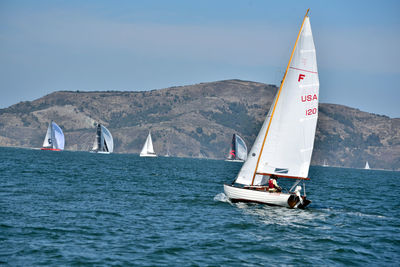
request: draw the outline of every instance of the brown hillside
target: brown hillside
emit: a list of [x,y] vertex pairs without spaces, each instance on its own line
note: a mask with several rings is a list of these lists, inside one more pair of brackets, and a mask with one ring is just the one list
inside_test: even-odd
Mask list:
[[[276,86],[253,82],[236,80],[229,80],[142,92],[56,92],[30,102],[22,102],[0,111],[0,146],[41,147],[49,120],[53,120],[64,130],[67,150],[89,150],[94,140],[96,121],[105,124],[114,136],[115,152],[124,153],[139,153],[149,130],[151,130],[155,149],[158,154],[163,155],[169,150],[172,155],[187,157],[204,157],[221,159],[227,156],[230,140],[233,133],[239,133],[250,147],[256,136],[277,90]],[[352,167],[362,167],[367,159],[372,168],[400,169],[400,119],[392,119],[388,117],[364,112],[344,106],[331,104],[321,104],[312,164],[321,164],[325,159],[329,165]]]

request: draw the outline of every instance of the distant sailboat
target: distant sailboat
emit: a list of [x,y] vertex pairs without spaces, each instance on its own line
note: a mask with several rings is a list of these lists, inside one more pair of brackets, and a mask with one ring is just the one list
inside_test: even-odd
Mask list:
[[109,154],[113,152],[114,143],[113,142],[113,138],[109,130],[104,126],[100,124],[98,124],[96,129],[96,137],[94,142],[93,147],[91,152],[96,153]]
[[370,169],[370,167],[368,162],[367,160],[364,168],[365,169]]
[[244,141],[239,135],[235,134],[233,134],[231,145],[231,147],[228,158],[226,161],[237,162],[244,162],[247,158],[247,147]]
[[[232,184],[224,184],[224,192],[231,202],[250,202],[294,208],[304,208],[311,202],[305,197],[305,188],[298,185],[301,181],[308,180],[308,174],[313,148],[318,114],[319,82],[315,50],[310,23],[307,10],[286,69],[282,82],[248,157]],[[286,192],[277,192],[273,182],[269,188],[267,179],[275,177],[296,179],[292,187]],[[301,195],[302,188],[304,194]]]
[[154,151],[151,135],[150,131],[149,133],[146,140],[141,152],[140,153],[140,157],[157,157],[156,153]]
[[41,150],[45,150],[60,151],[64,149],[65,141],[64,135],[62,129],[54,122],[52,120],[48,127],[44,141]]
[[326,162],[326,160],[324,160],[323,167],[328,167],[329,166]]

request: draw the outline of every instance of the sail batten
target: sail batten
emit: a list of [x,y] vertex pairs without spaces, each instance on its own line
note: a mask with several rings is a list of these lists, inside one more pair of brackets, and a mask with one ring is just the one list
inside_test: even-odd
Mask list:
[[290,67],[290,69],[299,70],[300,71],[316,74],[317,74],[319,73],[314,71],[298,68],[294,67]]
[[317,86],[319,86],[319,84],[303,84],[305,85],[300,85],[299,88],[311,88]]

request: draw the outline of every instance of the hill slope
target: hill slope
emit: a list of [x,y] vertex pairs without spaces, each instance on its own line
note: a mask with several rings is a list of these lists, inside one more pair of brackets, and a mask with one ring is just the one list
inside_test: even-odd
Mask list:
[[[173,156],[193,157],[223,158],[227,156],[230,140],[233,133],[239,133],[250,147],[254,140],[277,90],[276,86],[253,82],[236,80],[229,80],[141,92],[72,92],[64,91],[56,92],[30,102],[22,102],[0,111],[0,146],[41,147],[49,120],[55,120],[65,132],[67,150],[89,150],[94,140],[96,122],[100,122],[107,126],[114,137],[115,151],[122,153],[139,153],[149,130],[151,130],[155,149],[158,154],[165,155],[168,149]],[[367,159],[372,168],[400,169],[400,119],[368,113],[344,106],[331,104],[321,104],[312,164],[321,164],[325,159],[329,165],[361,168]]]

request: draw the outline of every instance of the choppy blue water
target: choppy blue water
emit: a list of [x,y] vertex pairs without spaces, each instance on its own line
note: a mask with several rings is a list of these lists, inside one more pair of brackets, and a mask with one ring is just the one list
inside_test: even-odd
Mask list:
[[188,266],[334,265],[397,265],[400,261],[400,172],[314,167],[310,168],[311,181],[307,182],[307,195],[313,201],[307,210],[297,210],[259,205],[229,203],[223,193],[223,183],[231,181],[242,164],[211,160],[172,158],[141,158],[136,155],[126,155],[118,154],[104,155],[79,152],[57,152],[10,148],[0,148],[0,263],[12,266],[25,265],[83,265]]

